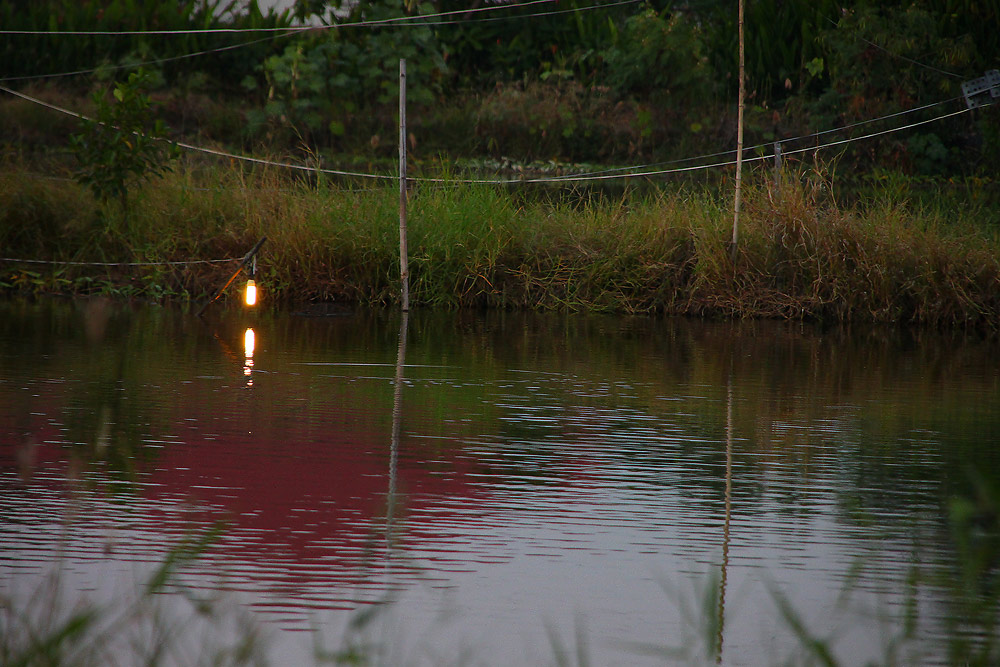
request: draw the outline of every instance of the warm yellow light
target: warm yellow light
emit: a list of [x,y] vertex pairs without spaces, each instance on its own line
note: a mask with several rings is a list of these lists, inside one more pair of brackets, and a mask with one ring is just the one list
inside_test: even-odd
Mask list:
[[253,357],[255,346],[255,334],[253,328],[248,328],[245,333],[244,338],[245,358],[249,360]]
[[257,290],[254,279],[249,279],[246,285],[245,300],[247,306],[251,306],[255,305],[257,298]]

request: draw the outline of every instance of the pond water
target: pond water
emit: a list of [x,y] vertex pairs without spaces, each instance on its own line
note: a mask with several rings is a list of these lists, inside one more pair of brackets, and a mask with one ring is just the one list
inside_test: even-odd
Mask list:
[[969,334],[817,327],[773,322],[724,323],[660,318],[494,313],[346,312],[324,316],[211,309],[204,320],[175,309],[94,300],[0,303],[0,578],[5,646],[22,647],[29,630],[43,636],[88,604],[100,615],[74,651],[162,657],[165,664],[188,664],[253,640],[256,654],[276,664],[306,664],[360,652],[379,664],[704,664],[749,665],[811,662],[828,650],[837,661],[943,664],[996,655],[1000,406],[1000,344]]

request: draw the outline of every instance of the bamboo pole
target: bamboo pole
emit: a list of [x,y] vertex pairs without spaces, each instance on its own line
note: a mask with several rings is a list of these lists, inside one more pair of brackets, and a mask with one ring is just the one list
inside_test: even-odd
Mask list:
[[399,65],[399,211],[400,257],[401,285],[401,305],[402,311],[407,312],[409,308],[407,229],[407,155],[406,142],[407,138],[406,125],[406,59],[400,59]]
[[739,235],[739,219],[741,203],[742,170],[743,152],[743,126],[745,99],[745,62],[744,39],[744,0],[738,0],[739,64],[738,122],[737,135],[737,147],[733,227],[731,245],[731,259],[735,264]]

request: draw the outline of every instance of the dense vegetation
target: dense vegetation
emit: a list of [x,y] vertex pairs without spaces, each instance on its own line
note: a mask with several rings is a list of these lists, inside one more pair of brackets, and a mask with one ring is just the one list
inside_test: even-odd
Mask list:
[[[86,123],[5,93],[0,98],[0,241],[7,256],[76,261],[159,261],[237,256],[267,233],[271,298],[391,302],[398,294],[392,190],[369,181],[266,170],[188,152],[181,161],[152,136],[282,161],[390,175],[395,171],[398,59],[407,58],[411,176],[560,174],[612,165],[661,163],[704,155],[725,162],[735,145],[736,2],[537,2],[502,8],[482,3],[300,0],[289,12],[263,14],[254,3],[114,0],[25,2],[0,0],[0,21],[7,32],[0,36],[0,85],[107,122]],[[723,252],[732,216],[728,168],[593,187],[465,187],[418,184],[413,189],[414,298],[419,303],[460,306],[597,308],[611,310],[971,323],[1000,323],[998,263],[1000,105],[934,121],[964,108],[960,85],[1000,63],[1000,1],[917,0],[908,2],[755,0],[747,6],[748,116],[748,155],[764,157],[780,139],[788,156],[780,188],[763,169],[752,173],[746,238],[735,264]],[[217,277],[213,271],[140,275],[0,264],[1,287],[202,296]],[[933,121],[820,152],[799,150],[923,121]],[[322,29],[291,30],[303,20]]]
[[[570,201],[491,186],[421,187],[411,193],[409,238],[410,296],[414,303],[437,306],[600,310],[618,312],[910,322],[1000,328],[1000,240],[979,228],[974,185],[964,186],[936,205],[914,205],[905,182],[888,184],[864,207],[842,208],[824,175],[788,172],[780,187],[757,185],[748,192],[738,257],[731,262],[727,244],[732,218],[730,200],[696,190],[644,195],[626,192],[620,199],[579,192]],[[0,226],[4,248],[28,256],[70,261],[180,262],[242,256],[260,236],[268,236],[258,275],[271,302],[315,300],[387,304],[400,298],[396,191],[393,185],[354,190],[327,184],[293,183],[273,168],[248,172],[236,166],[169,174],[133,195],[126,210],[115,201],[101,202],[75,183],[37,179],[14,170],[0,172]],[[10,265],[0,280],[6,289],[198,298],[224,283],[232,264],[113,267]]]
[[[243,9],[234,1],[47,0],[42,2],[0,1],[0,21],[5,29],[45,32],[0,35],[3,85],[37,90],[56,86],[64,91],[106,90],[110,79],[123,79],[140,62],[154,74],[164,117],[176,132],[247,147],[384,158],[393,156],[397,59],[406,57],[415,157],[508,158],[517,161],[625,162],[683,157],[733,148],[736,56],[736,1],[594,3],[576,0],[527,4],[498,10],[492,5],[444,0],[436,2],[299,0],[293,13],[263,15],[254,1]],[[796,137],[962,96],[960,84],[998,66],[1000,0],[869,1],[755,0],[747,8],[748,128],[750,144]],[[996,172],[1000,129],[995,113],[982,113],[869,142],[850,150],[857,162],[923,174]],[[191,34],[57,35],[62,31],[202,30],[223,28],[247,31]],[[297,19],[359,26],[301,32],[253,32],[290,26]],[[5,121],[4,141],[17,140],[36,129]],[[907,117],[909,122],[935,117],[951,106]],[[419,20],[419,16],[452,12],[435,19]],[[79,76],[50,76],[84,70]]]

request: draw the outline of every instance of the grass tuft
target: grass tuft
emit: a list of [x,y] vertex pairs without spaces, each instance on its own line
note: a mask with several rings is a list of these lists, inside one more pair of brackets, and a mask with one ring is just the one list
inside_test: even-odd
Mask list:
[[[976,223],[977,208],[953,211],[915,204],[893,189],[847,207],[837,203],[830,181],[814,175],[786,173],[780,185],[751,184],[747,189],[735,262],[730,258],[731,203],[706,191],[664,190],[615,197],[577,192],[556,199],[498,186],[461,184],[419,185],[411,191],[409,206],[410,298],[414,304],[450,308],[521,308],[874,322],[914,322],[935,325],[1000,327],[1000,246],[995,235]],[[364,304],[390,304],[399,300],[398,195],[394,182],[349,188],[324,180],[314,182],[266,167],[188,165],[137,192],[128,210],[101,204],[72,181],[49,179],[10,159],[0,166],[0,240],[5,256],[59,261],[156,262],[240,257],[264,234],[269,240],[260,257],[258,276],[270,302],[337,301]],[[0,267],[1,288],[114,293],[150,297],[202,298],[224,282],[232,264],[209,264],[145,269],[25,266],[7,262]]]

